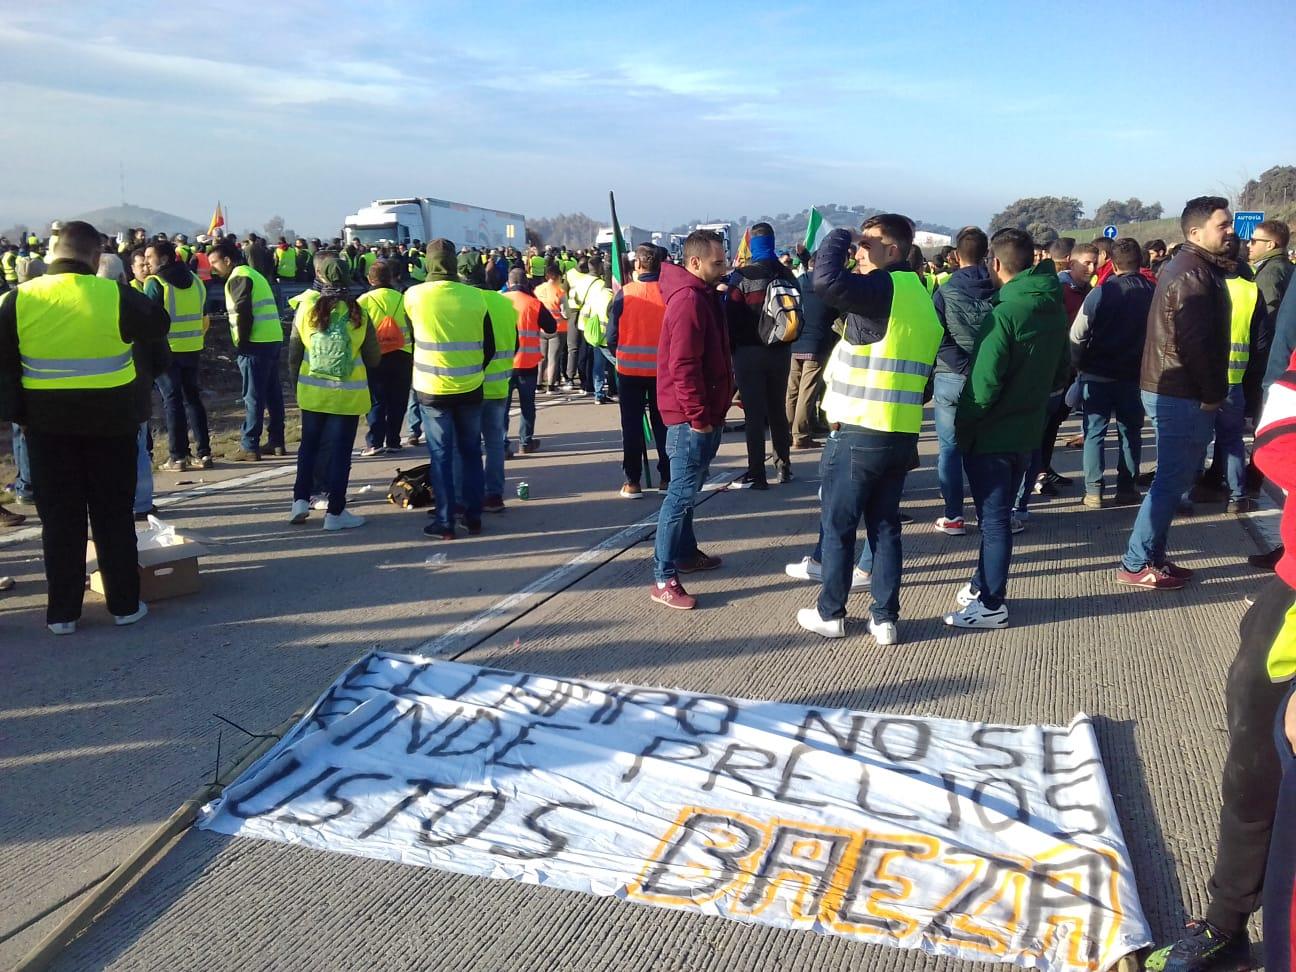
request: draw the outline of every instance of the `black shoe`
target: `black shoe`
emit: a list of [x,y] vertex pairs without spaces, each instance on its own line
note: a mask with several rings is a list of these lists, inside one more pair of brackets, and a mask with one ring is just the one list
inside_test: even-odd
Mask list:
[[1072,484],[1072,479],[1061,475],[1050,468],[1045,470],[1041,473],[1040,478],[1044,481],[1055,487],[1061,488],[1068,487]]
[[1050,497],[1055,497],[1059,495],[1058,487],[1053,483],[1041,476],[1035,483],[1032,492],[1035,495]]
[[791,482],[794,478],[794,476],[789,463],[777,463],[776,466],[778,482],[783,483]]
[[914,518],[909,515],[904,513],[900,513],[898,518],[900,523],[903,525],[910,524],[914,522]]
[[766,490],[769,488],[767,480],[763,477],[759,477],[754,476],[750,473],[746,473],[739,479],[729,484],[728,488],[738,490],[743,489]]
[[155,516],[160,512],[154,504],[149,510],[142,512],[138,512],[133,515],[136,522],[146,522],[151,514]]
[[1252,555],[1247,558],[1248,563],[1255,568],[1270,572],[1274,572],[1278,563],[1284,554],[1284,547],[1280,545],[1267,553]]
[[1152,483],[1155,476],[1155,468],[1154,470],[1138,475],[1136,482],[1137,485],[1145,488],[1151,486]]
[[1157,949],[1147,958],[1144,967],[1149,972],[1243,972],[1251,968],[1249,940],[1245,931],[1227,935],[1201,918],[1187,924],[1188,935],[1170,945]]

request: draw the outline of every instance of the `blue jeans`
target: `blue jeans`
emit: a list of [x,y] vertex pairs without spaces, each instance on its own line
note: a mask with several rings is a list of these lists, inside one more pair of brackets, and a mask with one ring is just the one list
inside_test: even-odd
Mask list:
[[420,405],[430,458],[430,479],[436,502],[434,521],[440,531],[452,532],[456,501],[455,456],[460,460],[462,471],[462,500],[469,526],[480,525],[483,494],[482,457],[482,403],[470,403],[441,408],[429,405]]
[[606,399],[610,393],[609,387],[611,375],[615,368],[615,361],[609,354],[606,347],[592,347],[592,367],[594,394],[597,399]]
[[149,512],[153,508],[154,490],[152,458],[148,448],[149,429],[147,421],[140,424],[137,436],[137,463],[136,484],[133,511],[138,514]]
[[[861,551],[856,563],[856,567],[863,572],[871,574],[874,558],[874,551],[867,541],[862,547]],[[811,558],[817,563],[822,564],[822,553],[824,532],[821,519],[817,540]]]
[[1274,738],[1281,768],[1281,779],[1270,842],[1268,864],[1265,871],[1263,897],[1263,929],[1265,969],[1293,969],[1293,917],[1296,913],[1296,756],[1284,731],[1284,716],[1293,696],[1290,692],[1278,707]]
[[236,356],[242,380],[242,396],[245,407],[245,417],[242,428],[241,449],[250,452],[259,452],[263,422],[268,414],[266,429],[267,445],[271,448],[284,445],[284,409],[279,369],[280,343],[253,344],[251,353],[241,353]]
[[722,429],[716,426],[710,433],[700,433],[684,423],[667,427],[666,450],[670,460],[670,483],[660,509],[655,541],[655,578],[658,583],[664,583],[677,574],[675,562],[696,556],[698,548],[693,528],[693,516],[696,499],[710,463],[719,447]]
[[13,486],[14,493],[20,498],[26,500],[33,499],[34,493],[31,478],[30,460],[25,435],[21,426],[16,423],[11,423],[11,431],[13,452],[17,471]]
[[508,401],[504,398],[484,400],[481,406],[480,430],[484,457],[484,496],[502,497],[504,488],[505,476],[504,470],[506,449],[508,412]]
[[864,519],[868,546],[874,553],[871,573],[872,617],[878,624],[898,621],[902,554],[899,504],[907,472],[915,457],[917,436],[903,433],[874,433],[836,430],[828,434],[821,460],[821,543],[822,585],[817,607],[820,618],[826,620],[844,617],[851,584],[859,522]]
[[1215,414],[1214,431],[1216,442],[1216,452],[1224,457],[1226,480],[1229,490],[1229,500],[1234,501],[1242,499],[1245,493],[1245,477],[1247,458],[1244,442],[1245,420],[1245,399],[1243,385],[1230,386],[1228,395]]
[[316,493],[315,487],[319,469],[323,468],[323,491],[328,497],[328,514],[338,515],[345,509],[353,447],[360,417],[353,415],[338,415],[301,409],[302,432],[297,454],[296,477],[293,490],[293,500],[307,500]]
[[417,400],[417,393],[412,387],[409,394],[409,402],[406,414],[406,424],[409,429],[410,436],[414,437],[421,436],[423,431],[423,421],[421,408]]
[[1084,435],[1083,462],[1086,494],[1101,495],[1104,486],[1105,458],[1105,439],[1112,417],[1116,418],[1119,444],[1116,483],[1117,493],[1129,493],[1135,491],[1141,456],[1141,434],[1145,416],[1137,381],[1097,381],[1086,379],[1081,382],[1081,391]]
[[211,456],[207,415],[199,387],[199,369],[200,351],[185,352],[173,352],[171,364],[167,371],[157,376],[156,384],[162,397],[167,424],[169,456],[172,460],[182,459],[189,455],[189,432],[193,432],[197,457]]
[[944,502],[944,515],[947,519],[962,518],[964,514],[964,472],[962,458],[955,443],[955,418],[958,402],[966,381],[966,376],[950,373],[936,373],[933,380],[933,404],[935,429],[939,444],[939,452],[936,464],[940,491]]
[[1015,493],[1032,460],[1031,456],[1039,457],[1039,449],[1028,453],[971,453],[963,459],[978,517],[980,538],[978,566],[971,582],[972,589],[979,592],[981,601],[987,608],[994,610],[1001,606],[1006,596],[1006,588],[1013,544],[1010,523]]
[[1142,391],[1141,395],[1145,411],[1153,425],[1157,452],[1157,465],[1154,479],[1140,506],[1122,563],[1125,570],[1138,571],[1149,565],[1160,566],[1166,562],[1166,548],[1168,531],[1180,500],[1191,486],[1201,467],[1216,419],[1215,413],[1203,410],[1199,401]]
[[536,371],[515,371],[510,379],[507,411],[511,411],[514,391],[518,393],[520,409],[519,432],[520,445],[526,446],[533,442],[536,413],[535,399],[538,376]]

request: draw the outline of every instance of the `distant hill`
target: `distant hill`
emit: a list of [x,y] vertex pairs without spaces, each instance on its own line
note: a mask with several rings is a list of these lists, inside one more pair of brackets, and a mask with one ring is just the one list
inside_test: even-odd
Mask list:
[[181,233],[192,236],[206,231],[207,225],[177,215],[132,205],[121,205],[96,210],[71,217],[91,223],[101,232],[111,235],[137,227],[143,227],[151,234],[162,232],[170,236]]

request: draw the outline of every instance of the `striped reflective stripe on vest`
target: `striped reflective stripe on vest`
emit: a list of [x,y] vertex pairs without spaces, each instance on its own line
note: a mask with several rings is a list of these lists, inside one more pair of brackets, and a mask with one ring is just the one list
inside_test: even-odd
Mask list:
[[925,378],[930,375],[933,366],[921,362],[903,359],[885,358],[876,357],[867,353],[854,352],[841,355],[848,363],[851,368],[902,374],[918,375]]
[[42,379],[56,379],[78,377],[91,377],[114,373],[124,368],[132,363],[132,352],[128,350],[120,355],[110,358],[70,359],[56,358],[39,358],[20,355],[24,377]]
[[299,374],[297,383],[332,390],[356,391],[367,390],[369,386],[367,380],[351,381],[330,379],[308,374]]
[[855,385],[835,379],[829,381],[829,388],[833,392],[850,398],[894,404],[915,405],[922,406],[924,397],[924,392],[886,389]]
[[515,353],[511,351],[499,351],[495,352],[488,367],[503,362],[509,362],[510,367],[493,372],[488,370],[484,376],[484,382],[493,382],[508,381],[512,373],[511,363]]
[[415,361],[414,366],[415,370],[431,375],[445,377],[465,377],[482,373],[481,365],[451,366],[438,366]]
[[448,342],[437,342],[415,341],[416,349],[432,352],[449,352],[478,350],[482,348],[482,343],[478,341]]

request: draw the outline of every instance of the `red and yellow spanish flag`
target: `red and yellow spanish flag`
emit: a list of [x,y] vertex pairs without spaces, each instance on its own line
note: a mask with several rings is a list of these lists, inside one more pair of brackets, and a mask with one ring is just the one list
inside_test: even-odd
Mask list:
[[750,243],[751,231],[750,226],[744,233],[736,254],[734,265],[739,267],[744,266],[751,261],[751,254]]
[[215,235],[217,230],[225,226],[225,220],[220,202],[219,201],[212,216],[208,231],[208,235]]

